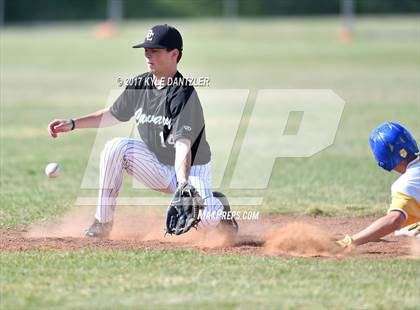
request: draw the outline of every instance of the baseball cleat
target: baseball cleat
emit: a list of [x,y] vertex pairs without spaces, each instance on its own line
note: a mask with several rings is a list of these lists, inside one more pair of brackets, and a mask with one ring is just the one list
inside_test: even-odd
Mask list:
[[227,198],[223,193],[219,192],[213,192],[213,196],[220,200],[223,205],[224,209],[224,215],[221,221],[220,222],[219,227],[223,230],[229,231],[230,232],[237,233],[239,229],[239,226],[236,220],[231,213],[231,210],[229,202]]
[[112,229],[113,223],[112,221],[105,223],[100,223],[96,218],[94,222],[86,232],[86,237],[101,238],[108,238]]
[[394,235],[397,236],[404,236],[415,237],[419,239],[420,239],[420,222],[419,222],[412,224],[394,232]]

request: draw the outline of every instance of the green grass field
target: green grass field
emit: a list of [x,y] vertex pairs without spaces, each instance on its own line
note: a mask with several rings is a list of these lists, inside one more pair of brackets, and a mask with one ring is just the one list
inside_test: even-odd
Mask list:
[[[264,205],[257,207],[265,214],[306,214],[317,208],[331,216],[379,215],[385,213],[389,201],[390,185],[399,176],[378,169],[371,155],[368,142],[369,132],[382,121],[394,120],[405,124],[416,137],[420,137],[419,16],[407,17],[357,18],[354,41],[350,44],[339,43],[335,37],[341,22],[333,18],[242,20],[227,22],[212,20],[167,20],[181,30],[185,44],[180,70],[184,75],[211,77],[211,89],[333,89],[346,103],[334,145],[310,158],[277,158],[268,189],[263,191]],[[4,308],[33,307],[96,308],[174,306],[233,307],[336,308],[392,308],[418,309],[420,305],[418,293],[420,273],[418,261],[400,260],[351,260],[285,259],[231,256],[207,256],[188,251],[119,251],[81,251],[77,252],[27,251],[1,253],[1,301]],[[81,190],[80,187],[96,135],[96,130],[77,131],[53,141],[47,134],[46,125],[54,118],[68,118],[91,112],[104,107],[111,89],[117,88],[117,77],[129,78],[145,70],[142,52],[130,47],[141,40],[149,27],[161,21],[150,20],[122,25],[119,34],[111,39],[97,39],[94,35],[94,23],[4,28],[0,32],[1,96],[1,193],[0,228],[22,229],[33,223],[58,218],[73,206],[78,196],[95,196],[95,190]],[[47,179],[43,172],[45,165],[52,160],[61,164],[62,177],[52,180]],[[215,119],[206,125],[214,138],[224,133],[218,131],[220,120]],[[139,195],[127,178],[122,196]],[[192,277],[181,272],[191,267]],[[237,154],[240,145],[235,145],[233,154]],[[215,161],[223,159],[214,154]]]
[[383,309],[408,308],[415,309],[418,299],[415,292],[413,276],[418,270],[418,261],[404,261],[402,266],[398,260],[377,260],[373,263],[369,261],[351,260],[336,261],[305,259],[279,259],[255,257],[209,256],[187,251],[142,252],[130,251],[105,252],[87,251],[61,253],[44,251],[34,251],[27,253],[2,253],[2,262],[4,270],[2,274],[4,301],[6,305],[78,309],[83,308],[103,308],[107,309],[125,307],[154,308],[164,305],[168,307],[182,304],[188,308],[256,308],[260,307],[305,308],[345,308],[366,309],[379,308]]

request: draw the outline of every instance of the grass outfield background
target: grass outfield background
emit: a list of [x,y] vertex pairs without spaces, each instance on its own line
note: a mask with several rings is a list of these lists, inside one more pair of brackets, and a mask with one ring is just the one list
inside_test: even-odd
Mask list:
[[[311,158],[277,159],[262,207],[257,207],[264,214],[306,214],[318,210],[327,215],[342,216],[379,215],[384,213],[389,202],[390,185],[398,176],[377,168],[370,153],[368,138],[370,131],[381,122],[395,120],[405,124],[416,137],[420,137],[419,68],[419,30],[418,16],[409,17],[357,18],[355,40],[350,44],[339,43],[335,37],[341,21],[333,18],[242,20],[227,23],[216,20],[167,20],[181,30],[186,45],[179,71],[188,76],[210,76],[212,89],[312,88],[333,89],[346,103],[334,145]],[[419,303],[417,291],[419,270],[417,262],[395,260],[361,261],[310,260],[304,259],[282,260],[264,258],[205,256],[191,252],[71,252],[31,251],[22,253],[1,253],[2,302],[5,307],[26,306],[66,305],[70,307],[95,307],[103,291],[106,300],[116,299],[104,306],[138,305],[150,301],[169,305],[194,303],[202,305],[249,306],[261,304],[272,306],[278,303],[286,307],[347,307],[351,308],[394,307],[410,308]],[[131,45],[142,40],[145,32],[150,26],[163,21],[150,20],[122,25],[117,36],[108,40],[95,38],[95,25],[88,23],[2,28],[0,45],[1,75],[1,192],[0,228],[24,228],[33,223],[57,218],[74,205],[77,196],[95,195],[95,191],[79,190],[96,134],[96,130],[86,130],[63,136],[54,141],[47,136],[46,125],[54,118],[78,116],[105,107],[110,89],[116,89],[118,77],[129,78],[145,70],[142,50],[131,49]],[[204,281],[171,271],[174,261],[193,266]],[[52,161],[60,162],[63,177],[53,180],[47,179],[43,173],[45,164]],[[121,195],[134,196],[138,193],[127,178]],[[218,122],[207,123],[208,129],[217,138]],[[182,286],[174,290],[170,283],[185,283],[187,292],[181,293]],[[212,296],[201,299],[194,296]]]

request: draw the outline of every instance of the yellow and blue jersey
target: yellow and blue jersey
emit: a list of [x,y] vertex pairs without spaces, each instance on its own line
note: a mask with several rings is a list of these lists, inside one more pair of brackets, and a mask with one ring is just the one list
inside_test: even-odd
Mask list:
[[392,201],[388,212],[396,210],[402,212],[406,219],[402,226],[406,226],[420,221],[420,158],[418,157],[409,163],[405,173],[400,176],[393,184],[391,188]]

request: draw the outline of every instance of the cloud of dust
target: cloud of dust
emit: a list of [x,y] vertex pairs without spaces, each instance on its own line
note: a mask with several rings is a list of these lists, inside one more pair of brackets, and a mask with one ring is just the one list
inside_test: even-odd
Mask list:
[[[158,241],[164,243],[174,243],[203,248],[220,248],[244,246],[252,247],[261,249],[263,253],[273,255],[286,255],[310,257],[317,256],[331,256],[341,252],[341,248],[336,245],[331,234],[314,225],[302,222],[278,223],[263,218],[257,221],[239,221],[240,230],[238,235],[228,234],[218,229],[210,230],[198,229],[179,236],[171,235],[165,235],[164,229],[166,212],[151,208],[142,209],[125,207],[118,209],[115,214],[113,230],[109,238],[113,240]],[[66,237],[83,238],[86,230],[94,220],[94,208],[81,207],[72,209],[58,221],[50,223],[42,223],[33,225],[24,236],[35,238],[62,238]]]
[[[163,243],[169,243],[202,248],[230,248],[239,247],[246,251],[271,255],[278,255],[308,257],[357,257],[359,253],[356,247],[348,251],[343,251],[335,242],[333,233],[326,231],[316,224],[311,224],[304,220],[283,218],[279,220],[274,218],[261,218],[257,221],[239,221],[240,230],[237,235],[228,234],[218,229],[210,230],[198,229],[179,236],[172,235],[165,235],[164,229],[166,214],[165,210],[153,208],[124,207],[116,210],[113,230],[110,236],[111,240],[131,240],[136,242],[157,241]],[[94,221],[95,207],[73,208],[58,221],[39,223],[32,226],[23,236],[31,238],[58,238],[73,237],[77,243],[77,238],[83,238],[86,230]],[[414,240],[407,244],[409,256],[415,258],[420,258],[420,240]]]
[[94,208],[81,207],[79,208],[73,208],[68,212],[60,219],[52,222],[43,222],[35,224],[30,227],[24,237],[35,238],[53,238],[74,237],[78,238],[83,237],[87,228],[92,224],[94,216]]
[[[229,234],[217,229],[213,230],[197,229],[199,230],[192,229],[186,234],[178,236],[165,235],[164,229],[166,214],[150,208],[142,209],[140,213],[139,208],[131,208],[127,207],[116,210],[113,228],[109,239],[116,240],[155,241],[187,244],[193,246],[213,248],[233,246],[234,238]],[[86,231],[93,222],[95,212],[94,208],[79,207],[81,208],[74,208],[67,213],[59,221],[39,223],[32,226],[24,236],[31,238],[60,238],[69,237],[80,238],[84,237]]]
[[340,247],[336,244],[332,235],[318,227],[314,225],[305,223],[293,222],[277,228],[275,228],[268,232],[266,236],[266,242],[264,248],[264,253],[269,254],[283,254],[287,255],[308,257],[321,256],[332,256],[342,252]]
[[110,238],[114,240],[158,241],[162,242],[181,243],[195,246],[212,248],[229,246],[231,243],[229,236],[217,230],[191,229],[188,233],[177,236],[165,234],[164,228],[166,219],[166,215],[151,214],[144,214],[141,216],[133,216],[127,217],[121,216],[115,217],[114,228],[111,234]]

